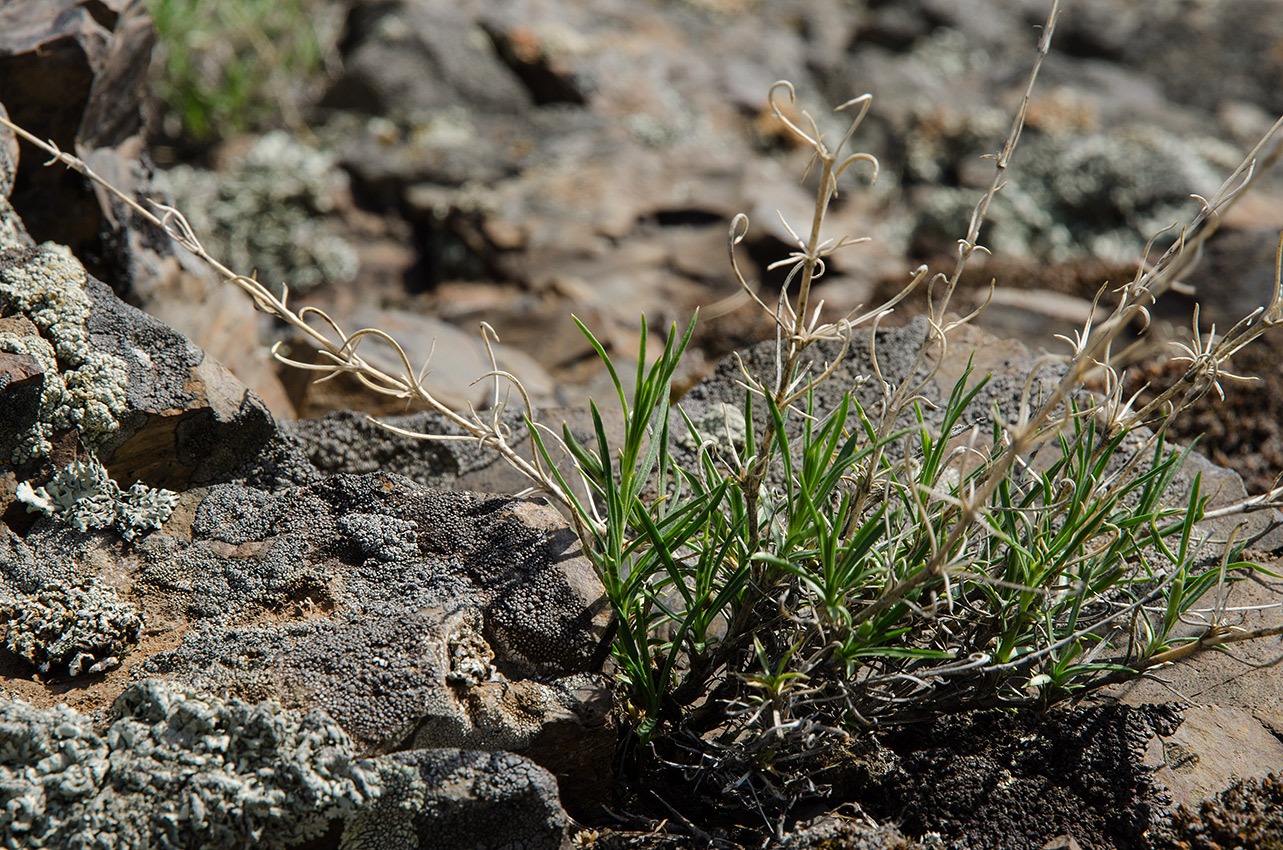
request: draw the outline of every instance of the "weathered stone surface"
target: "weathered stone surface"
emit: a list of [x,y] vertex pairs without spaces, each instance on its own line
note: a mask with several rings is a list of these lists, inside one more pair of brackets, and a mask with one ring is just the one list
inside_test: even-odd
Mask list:
[[[218,284],[210,272],[112,196],[62,166],[44,167],[48,156],[25,143],[21,170],[12,143],[0,144],[0,187],[12,184],[11,209],[0,191],[0,247],[29,247],[46,239],[68,245],[93,274],[123,296],[164,317],[171,325],[191,336],[256,390],[279,415],[291,415],[293,411],[258,339],[257,320],[250,300],[233,287]],[[0,10],[0,110],[7,104],[12,119],[30,132],[79,157],[122,192],[140,197],[155,196],[143,139],[145,84],[155,33],[142,0],[112,0],[87,4],[61,0],[51,3],[10,3]]]
[[[1146,677],[1111,689],[1110,693],[1130,704],[1177,701],[1192,704],[1213,704],[1254,714],[1271,729],[1283,729],[1283,717],[1278,708],[1283,702],[1283,685],[1276,673],[1275,665],[1281,651],[1277,638],[1242,642],[1231,645],[1226,653],[1216,651],[1204,652],[1191,659],[1152,670]],[[1240,573],[1229,576],[1231,582],[1223,591],[1212,589],[1197,607],[1197,611],[1175,630],[1179,636],[1189,638],[1200,636],[1218,619],[1223,619],[1234,628],[1249,631],[1278,625],[1277,605],[1283,596],[1283,582],[1267,574],[1244,575]],[[1278,560],[1264,560],[1263,566],[1276,572],[1280,569]]]
[[[93,150],[115,147],[141,131],[144,86],[154,35],[144,4],[136,0],[112,0],[90,4],[59,0],[51,3],[10,3],[0,10],[0,101],[7,106],[11,119],[40,138],[53,140],[60,148],[83,157]],[[37,241],[53,240],[71,246],[78,255],[102,256],[107,243],[100,236],[114,224],[107,204],[78,176],[63,170],[39,167],[48,158],[27,146],[23,168],[18,175],[11,200]]]
[[0,699],[0,776],[0,802],[11,815],[0,824],[0,838],[16,846],[54,849],[93,845],[134,848],[162,845],[181,848],[255,846],[282,848],[302,845],[350,850],[453,850],[458,847],[555,849],[561,846],[570,821],[560,806],[555,778],[534,763],[513,754],[442,750],[417,750],[379,758],[360,757],[350,737],[321,711],[291,712],[268,700],[257,704],[218,698],[171,682],[149,679],[129,686],[113,705],[110,725],[96,730],[90,717],[63,706],[41,710],[20,701]]
[[1224,790],[1239,780],[1265,777],[1270,774],[1283,773],[1283,743],[1249,711],[1221,704],[1189,706],[1182,709],[1180,726],[1165,735],[1162,729],[1149,743],[1144,760],[1153,772],[1154,778],[1167,789],[1173,805],[1183,805],[1193,808]]
[[1143,847],[1146,832],[1164,820],[1170,804],[1168,795],[1144,758],[1154,736],[1171,734],[1182,723],[1179,711],[1164,707],[1102,707],[1084,710],[1057,710],[1046,715],[981,713],[966,717],[948,718],[881,736],[885,750],[870,762],[870,783],[859,796],[861,804],[877,818],[896,817],[899,828],[909,836],[938,831],[947,847],[1039,850],[1052,840],[1069,834],[1085,847]]
[[440,746],[523,752],[555,772],[584,805],[604,792],[614,746],[608,682],[597,674],[605,658],[607,612],[595,574],[577,552],[576,538],[552,510],[516,500],[426,490],[401,477],[378,473],[364,476],[336,475],[318,484],[271,494],[231,484],[190,493],[165,528],[125,550],[104,535],[77,535],[46,519],[21,540],[11,537],[0,550],[6,580],[26,588],[98,574],[113,575],[152,629],[168,636],[164,644],[141,648],[129,664],[206,689],[257,700],[271,697],[290,707],[323,709],[363,746],[383,751]]
[[556,781],[548,772],[527,759],[508,753],[493,753],[447,749],[413,750],[384,757],[383,761],[411,771],[411,782],[420,786],[422,800],[412,808],[394,807],[396,789],[370,813],[348,820],[340,850],[395,850],[416,845],[420,850],[452,850],[463,847],[487,850],[518,848],[525,850],[556,850],[564,845],[570,822],[558,801]]
[[[427,365],[422,384],[439,401],[454,410],[487,410],[494,402],[494,380],[479,378],[492,370],[490,356],[492,352],[500,369],[511,373],[522,383],[533,403],[542,407],[553,398],[554,383],[542,365],[523,351],[501,344],[492,343],[489,352],[478,330],[465,330],[435,318],[400,310],[359,307],[348,312],[342,319],[344,330],[350,334],[362,328],[377,328],[397,339],[416,374]],[[401,414],[423,406],[390,396],[379,397],[355,380],[313,381],[314,373],[299,370],[285,379],[291,389],[295,408],[304,414],[337,410],[360,409],[371,414]],[[391,375],[402,375],[407,368],[395,350],[370,337],[359,347],[360,356]],[[294,358],[302,361],[328,362],[315,354],[316,345],[299,337]],[[499,381],[500,393],[508,391],[507,380]]]
[[[50,453],[49,439],[60,429],[76,427],[83,445],[96,451],[115,477],[179,489],[228,478],[231,472],[257,454],[275,428],[271,416],[253,393],[176,331],[121,301],[61,248],[48,244],[29,250],[11,250],[0,256],[0,301],[6,311],[30,316],[41,333],[29,341],[25,353],[45,358],[45,385],[38,410],[19,411],[19,418],[37,423],[15,455],[0,458],[3,463],[23,462]],[[24,346],[19,337],[9,345]]]

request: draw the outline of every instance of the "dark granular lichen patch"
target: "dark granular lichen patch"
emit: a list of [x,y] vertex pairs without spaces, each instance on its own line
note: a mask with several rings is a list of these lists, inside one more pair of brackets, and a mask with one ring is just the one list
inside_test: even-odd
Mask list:
[[895,821],[908,836],[938,832],[948,847],[972,850],[1036,850],[1058,836],[1071,835],[1084,850],[1146,846],[1146,833],[1162,821],[1167,801],[1142,761],[1148,743],[1155,734],[1169,734],[1180,722],[1179,712],[1169,707],[1134,707],[1115,705],[1034,714],[980,712],[886,733],[881,742],[896,755],[883,775],[873,777],[860,802],[880,821]]
[[1213,799],[1203,802],[1195,812],[1183,805],[1176,810],[1169,829],[1163,831],[1152,846],[1166,850],[1222,850],[1229,847],[1238,850],[1280,850],[1283,846],[1283,776],[1271,774],[1264,778],[1241,780]]

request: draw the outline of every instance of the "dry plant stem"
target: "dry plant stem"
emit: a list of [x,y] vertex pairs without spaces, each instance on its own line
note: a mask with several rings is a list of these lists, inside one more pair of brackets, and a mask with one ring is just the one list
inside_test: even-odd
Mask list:
[[[1219,224],[1224,214],[1262,174],[1259,157],[1283,130],[1282,117],[1252,150],[1212,199],[1203,199],[1203,209],[1169,249],[1150,268],[1140,270],[1135,279],[1123,288],[1124,298],[1113,314],[1094,330],[1090,321],[1077,341],[1065,375],[1032,413],[1028,408],[1037,367],[1031,375],[1016,423],[1002,423],[1007,441],[1006,449],[987,467],[983,480],[961,503],[956,523],[929,562],[891,586],[853,616],[856,626],[903,599],[912,590],[942,574],[948,560],[975,525],[1000,483],[1006,478],[1017,461],[1056,436],[1073,415],[1061,409],[1091,374],[1110,367],[1112,345],[1117,336],[1139,316],[1148,321],[1148,309],[1157,295],[1169,288],[1179,273],[1188,269],[1196,250]],[[1254,312],[1239,328],[1241,334],[1259,334],[1283,321],[1283,298],[1277,285],[1271,305]],[[1139,416],[1111,415],[1111,431],[1130,430],[1142,423]],[[1201,369],[1215,377],[1217,367],[1229,353],[1223,351],[1216,357],[1196,358]],[[1276,146],[1265,159],[1271,162],[1278,158],[1281,146]],[[1040,58],[1045,51],[1050,25],[1040,44]],[[1245,335],[1234,339],[1231,350],[1237,350]],[[940,340],[955,324],[940,328]],[[895,418],[888,415],[883,421],[883,429]],[[998,158],[1002,167],[1011,154]],[[1196,376],[1188,374],[1186,386]],[[995,180],[993,192],[1002,186]]]
[[973,211],[966,236],[960,241],[958,258],[953,272],[949,278],[941,301],[933,306],[932,315],[934,328],[944,328],[945,317],[951,300],[967,263],[976,250],[988,251],[978,243],[981,228],[993,199],[1005,184],[1005,174],[1022,135],[1033,90],[1042,65],[1048,53],[1056,24],[1060,15],[1059,0],[1054,0],[1051,7],[1038,43],[1036,57],[1017,112],[1013,119],[1011,129],[1001,151],[992,157],[995,162],[995,172],[989,187]]
[[[398,429],[371,418],[372,422],[395,432],[422,439],[475,441],[493,450],[543,492],[564,507],[575,522],[577,532],[586,531],[571,506],[573,500],[537,463],[522,456],[511,446],[496,413],[488,424],[477,413],[465,417],[434,397],[423,385],[428,363],[416,373],[401,346],[391,336],[378,329],[366,328],[347,335],[324,311],[307,306],[296,313],[287,306],[288,288],[279,299],[255,279],[235,273],[207,252],[180,211],[149,199],[157,214],[95,173],[83,160],[60,150],[54,142],[42,140],[0,115],[0,123],[51,156],[46,166],[58,161],[89,179],[143,218],[163,231],[175,242],[204,261],[222,277],[250,295],[258,309],[277,318],[312,340],[329,363],[307,364],[291,360],[281,353],[279,342],[271,351],[283,363],[302,369],[324,373],[322,381],[344,373],[353,374],[364,386],[378,393],[421,402],[464,431],[466,435],[452,436],[421,434]],[[388,344],[400,359],[405,370],[399,375],[383,371],[358,355],[358,346],[367,336]],[[485,377],[505,378],[518,389],[529,412],[531,403],[515,377],[495,367]],[[312,315],[327,327],[327,331],[318,330],[306,321]]]
[[[1005,185],[1005,174],[1021,138],[1034,88],[1042,65],[1048,53],[1060,13],[1059,0],[1053,0],[1038,43],[1036,55],[1011,127],[1000,151],[992,156],[995,162],[995,173],[988,188],[974,207],[965,237],[959,241],[959,255],[952,273],[947,279],[941,274],[934,276],[927,286],[930,331],[903,383],[893,391],[883,382],[884,396],[881,420],[874,452],[866,467],[866,472],[856,491],[855,505],[847,533],[851,535],[874,490],[874,479],[881,464],[885,444],[904,411],[919,398],[919,394],[934,377],[947,356],[949,331],[968,323],[988,305],[988,298],[970,315],[952,322],[946,320],[950,303],[967,264],[976,251],[987,251],[979,242],[979,235],[993,199]],[[915,383],[913,378],[934,349],[938,349],[936,358],[925,376]],[[939,302],[933,296],[935,286],[944,282],[944,290]],[[876,348],[872,355],[875,372],[877,368]],[[918,274],[926,275],[924,266]]]
[[[776,91],[783,89],[792,103],[796,99],[792,83],[778,81],[772,87],[767,99],[773,115],[814,150],[812,162],[820,162],[820,172],[810,232],[805,243],[784,223],[802,249],[780,263],[793,265],[776,307],[771,309],[757,297],[738,270],[734,248],[742,238],[748,219],[738,215],[732,223],[729,242],[732,264],[741,285],[776,321],[778,354],[775,381],[769,392],[775,406],[783,412],[810,387],[827,376],[841,359],[850,335],[849,326],[818,325],[819,306],[809,326],[811,288],[815,279],[823,273],[824,257],[841,248],[863,241],[843,237],[835,242],[821,240],[821,230],[830,203],[837,193],[837,181],[847,167],[857,162],[867,162],[873,165],[876,180],[877,160],[869,154],[856,153],[839,160],[843,148],[858,128],[868,111],[872,96],[866,94],[841,104],[839,111],[856,106],[859,110],[846,133],[832,150],[826,146],[815,122],[804,113],[810,125],[808,132],[789,119],[775,100]],[[746,503],[749,522],[749,552],[757,549],[761,535],[757,507],[762,484],[769,470],[772,456],[771,447],[776,437],[774,424],[768,422],[759,444],[759,453],[743,474],[741,487]],[[844,341],[843,351],[819,378],[800,382],[806,386],[799,388],[798,365],[805,350],[815,341],[822,338],[835,338]],[[788,284],[796,275],[799,279],[796,307],[789,301]],[[764,396],[769,391],[758,379],[746,374],[750,388]],[[906,290],[894,300],[908,295]]]

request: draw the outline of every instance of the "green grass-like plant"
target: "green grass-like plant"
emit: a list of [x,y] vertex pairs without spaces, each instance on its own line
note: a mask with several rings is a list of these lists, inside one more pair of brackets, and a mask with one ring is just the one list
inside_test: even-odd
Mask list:
[[[1283,488],[1234,505],[1210,508],[1200,476],[1183,473],[1188,455],[1165,444],[1166,424],[1196,398],[1237,377],[1224,370],[1228,357],[1283,320],[1283,290],[1224,334],[1195,332],[1176,357],[1188,365],[1184,377],[1143,406],[1121,394],[1116,346],[1124,329],[1147,320],[1149,306],[1186,270],[1228,209],[1259,176],[1262,160],[1283,131],[1281,118],[1190,223],[1169,233],[1165,251],[1149,246],[1136,277],[1117,288],[1118,306],[1034,365],[1014,410],[986,410],[980,402],[987,377],[969,369],[940,395],[933,388],[958,331],[972,320],[948,309],[965,266],[977,250],[983,221],[1019,142],[1030,95],[1059,14],[1053,2],[1024,98],[948,274],[916,269],[900,294],[871,310],[828,321],[812,290],[829,256],[864,240],[822,235],[827,213],[848,168],[878,166],[872,155],[845,152],[871,102],[867,94],[838,107],[853,120],[832,146],[809,115],[792,109],[793,87],[778,82],[767,96],[773,114],[811,153],[815,208],[809,229],[789,227],[797,246],[776,264],[789,274],[772,304],[742,275],[735,251],[749,229],[746,216],[733,219],[728,236],[731,268],[746,295],[775,322],[774,356],[766,370],[741,361],[742,416],[695,420],[670,402],[672,378],[696,324],[670,329],[654,362],[645,321],[631,392],[604,346],[580,323],[612,380],[624,428],[614,437],[595,402],[589,438],[542,424],[516,378],[494,366],[494,409],[462,413],[434,398],[396,340],[377,328],[346,333],[333,318],[311,307],[295,311],[256,279],[236,274],[207,253],[179,210],[113,193],[252,296],[259,307],[317,344],[324,363],[290,363],[325,376],[348,371],[375,392],[425,403],[462,429],[463,437],[401,432],[426,439],[472,439],[492,449],[568,515],[601,579],[615,621],[614,662],[639,744],[679,735],[699,752],[700,764],[737,764],[768,772],[840,739],[853,729],[980,707],[1045,705],[1183,657],[1240,640],[1283,634],[1283,626],[1247,632],[1227,624],[1215,609],[1201,635],[1177,636],[1201,597],[1246,565],[1233,535],[1214,540],[1205,520],[1283,504]],[[878,324],[916,287],[928,293],[927,336],[900,382],[887,381],[877,356]],[[865,383],[875,403],[849,385],[823,406],[861,327],[872,336]],[[525,455],[501,416],[514,391],[523,403],[531,451]],[[384,371],[362,357],[359,346],[371,339],[391,347],[404,368]],[[83,162],[17,130],[59,160],[102,184]]]
[[207,143],[258,127],[283,116],[292,127],[304,127],[297,113],[298,86],[305,80],[319,76],[323,70],[330,16],[320,0],[148,0],[148,8],[154,20],[161,57],[155,82],[159,98],[187,138],[198,143]]

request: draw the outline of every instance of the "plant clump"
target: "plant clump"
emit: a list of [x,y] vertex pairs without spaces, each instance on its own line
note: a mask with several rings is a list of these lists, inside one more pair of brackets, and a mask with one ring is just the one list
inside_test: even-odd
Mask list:
[[[613,660],[639,763],[660,763],[764,818],[782,842],[786,818],[800,800],[825,798],[830,790],[809,766],[865,731],[982,708],[1044,707],[1228,643],[1283,634],[1283,626],[1251,631],[1228,626],[1198,600],[1250,570],[1239,533],[1211,521],[1283,505],[1283,488],[1214,509],[1192,464],[1165,440],[1171,420],[1200,398],[1244,377],[1229,372],[1230,357],[1283,322],[1283,243],[1273,292],[1267,302],[1223,332],[1195,330],[1171,358],[1182,367],[1174,380],[1147,393],[1125,394],[1119,370],[1133,353],[1123,334],[1148,322],[1155,299],[1179,281],[1232,205],[1252,186],[1283,132],[1282,118],[1216,191],[1200,197],[1190,220],[1145,244],[1136,276],[1116,287],[1111,308],[1016,374],[997,381],[961,364],[959,336],[975,317],[950,311],[964,270],[978,250],[988,213],[999,201],[1060,10],[1053,1],[1020,107],[994,163],[992,181],[973,207],[952,267],[934,274],[921,265],[888,302],[836,317],[826,311],[817,287],[833,255],[867,240],[828,232],[825,221],[848,171],[880,169],[873,155],[846,150],[873,102],[864,94],[837,107],[850,124],[835,140],[797,103],[792,84],[777,81],[766,96],[771,115],[812,157],[806,178],[816,198],[808,226],[782,219],[793,244],[768,270],[787,270],[779,292],[764,293],[739,265],[749,219],[736,215],[728,231],[729,264],[745,298],[770,319],[774,339],[735,359],[737,398],[692,415],[672,399],[673,378],[696,324],[670,327],[656,353],[643,316],[635,375],[621,376],[604,344],[578,324],[608,372],[622,419],[622,435],[612,436],[596,400],[587,437],[538,421],[525,388],[492,360],[493,408],[456,412],[424,386],[430,364],[414,364],[389,333],[373,327],[348,332],[321,310],[288,308],[286,296],[214,259],[179,210],[115,195],[252,296],[260,308],[316,344],[319,362],[280,361],[328,377],[348,371],[377,393],[419,402],[442,415],[458,433],[429,435],[382,423],[397,434],[425,439],[471,440],[505,460],[569,517],[614,614]],[[1188,163],[1166,162],[1133,181],[1117,181],[1106,166],[1120,150],[1138,170],[1152,151],[1179,160],[1174,147],[1113,147],[1098,140],[1082,149],[1063,195],[1090,204],[1101,186],[1117,184],[1107,201],[1124,228],[1165,210]],[[887,363],[881,323],[914,290],[926,290],[927,308],[905,363]],[[395,529],[357,517],[347,529],[376,563]],[[530,454],[514,446],[508,406],[515,397],[524,411]],[[369,343],[390,348],[396,368],[361,353]],[[1183,636],[1179,624],[1200,624],[1200,634]],[[50,151],[84,173],[84,162]],[[869,354],[850,374],[856,350]],[[496,335],[481,326],[488,349]]]

